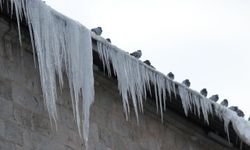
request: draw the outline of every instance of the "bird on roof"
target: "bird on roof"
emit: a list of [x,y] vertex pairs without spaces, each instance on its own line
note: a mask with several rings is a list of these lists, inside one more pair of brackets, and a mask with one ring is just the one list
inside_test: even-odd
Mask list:
[[228,107],[228,101],[229,100],[225,99],[219,104],[226,107]]
[[170,72],[166,75],[172,80],[174,80],[175,76],[174,75],[172,72]]
[[206,88],[203,88],[200,92],[200,94],[204,96],[204,97],[208,97],[207,96],[208,93]]
[[186,87],[190,87],[191,83],[189,80],[190,79],[184,79],[186,80],[182,81],[182,84],[186,86]]
[[229,109],[235,112],[237,112],[238,108],[237,106],[230,106]]
[[215,102],[216,102],[220,99],[219,98],[218,94],[214,94],[216,95],[212,95],[212,96],[208,98],[211,100]]
[[110,43],[111,43],[111,39],[110,38],[106,38],[106,41]]
[[97,28],[92,28],[91,31],[95,33],[95,34],[100,36],[102,33],[102,28],[100,27],[95,27]]
[[244,117],[245,116],[244,112],[240,109],[239,108],[236,112],[239,117]]
[[137,51],[130,53],[130,55],[135,57],[139,59],[142,55],[142,54],[141,50],[137,50]]
[[149,66],[155,69],[155,67],[150,64],[152,63],[148,60],[146,60],[142,62]]

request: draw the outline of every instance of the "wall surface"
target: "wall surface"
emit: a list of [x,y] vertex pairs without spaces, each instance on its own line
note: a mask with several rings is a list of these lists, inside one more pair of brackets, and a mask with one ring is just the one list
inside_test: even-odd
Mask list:
[[[0,150],[77,150],[84,149],[84,145],[81,141],[76,128],[73,117],[68,87],[62,90],[57,103],[59,118],[56,132],[55,126],[51,126],[43,100],[39,77],[39,70],[34,64],[33,57],[30,44],[27,44],[28,38],[24,37],[24,42],[21,49],[18,42],[18,37],[15,25],[11,24],[0,18]],[[91,109],[89,145],[89,150],[185,150],[223,150],[229,149],[209,139],[200,128],[192,124],[169,111],[169,112],[163,125],[160,121],[160,117],[153,112],[146,109],[144,114],[140,114],[139,125],[137,123],[132,109],[131,116],[129,121],[125,121],[121,99],[118,93],[117,88],[116,81],[105,77],[95,66],[95,102]]]

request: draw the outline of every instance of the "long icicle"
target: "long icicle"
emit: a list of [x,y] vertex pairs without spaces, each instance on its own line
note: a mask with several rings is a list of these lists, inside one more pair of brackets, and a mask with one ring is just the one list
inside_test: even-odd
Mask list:
[[[94,100],[94,91],[93,66],[92,47],[90,31],[86,28],[78,23],[60,14],[49,7],[39,0],[11,0],[12,7],[16,9],[11,8],[11,10],[15,10],[17,18],[19,34],[19,38],[21,39],[20,22],[24,14],[31,36],[31,42],[36,52],[38,60],[41,83],[44,99],[46,104],[50,119],[56,125],[57,120],[58,118],[56,106],[57,96],[57,90],[56,79],[59,78],[59,86],[63,87],[63,72],[66,72],[70,88],[72,104],[74,109],[74,113],[78,128],[79,134],[84,137],[86,148],[87,144],[89,131],[89,115],[90,107]],[[82,101],[82,106],[80,106],[80,101]],[[2,0],[0,0],[0,1],[2,5]]]

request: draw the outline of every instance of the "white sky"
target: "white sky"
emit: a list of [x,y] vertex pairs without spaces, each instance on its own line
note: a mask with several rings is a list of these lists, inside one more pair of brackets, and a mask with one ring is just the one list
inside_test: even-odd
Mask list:
[[208,90],[209,96],[213,94],[219,94],[221,102],[226,97],[229,101],[229,105],[238,105],[246,114],[245,119],[250,115],[250,49],[250,0],[164,0],[66,0],[45,0],[47,4],[62,13],[80,22],[90,29],[99,26],[103,27],[103,37],[107,37],[111,38],[113,44],[126,51],[131,52],[141,48],[143,55],[142,60],[149,59],[153,65],[160,71],[166,74],[171,71],[175,74],[176,80],[180,82],[187,78],[191,80],[191,88],[199,91],[205,86]]

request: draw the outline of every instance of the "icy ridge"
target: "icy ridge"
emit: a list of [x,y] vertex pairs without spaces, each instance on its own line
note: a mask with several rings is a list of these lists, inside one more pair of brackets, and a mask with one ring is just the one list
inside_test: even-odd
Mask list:
[[[66,73],[69,84],[74,116],[77,123],[79,133],[84,139],[86,144],[88,140],[89,128],[89,115],[90,107],[94,100],[94,90],[93,65],[91,34],[89,30],[80,24],[62,15],[49,7],[39,0],[12,0],[4,2],[10,2],[11,6],[10,11],[12,15],[14,9],[15,10],[18,24],[20,43],[21,41],[20,22],[22,18],[25,18],[29,28],[33,50],[36,52],[38,61],[41,83],[44,98],[51,122],[51,123],[56,125],[58,118],[56,106],[58,88],[59,89],[63,87],[63,73]],[[59,87],[57,87],[57,80],[59,80]],[[0,0],[0,5],[5,1]]]
[[[163,112],[166,108],[166,96],[169,95],[171,96],[172,91],[174,95],[179,94],[181,99],[183,108],[186,116],[190,112],[196,113],[195,114],[200,117],[203,117],[206,123],[209,124],[209,114],[217,116],[224,121],[225,132],[229,135],[228,127],[230,122],[233,124],[233,128],[237,133],[241,140],[250,145],[250,123],[243,119],[239,117],[232,111],[225,107],[213,102],[194,90],[190,89],[179,83],[171,80],[163,74],[149,67],[143,63],[139,60],[132,57],[127,53],[115,46],[109,43],[101,37],[92,34],[93,39],[97,40],[97,50],[103,63],[104,67],[106,67],[108,74],[111,75],[111,63],[113,67],[114,73],[117,77],[118,83],[118,88],[122,96],[123,104],[123,108],[126,115],[126,119],[128,119],[130,111],[129,104],[129,98],[131,98],[136,115],[138,120],[138,110],[143,112],[143,101],[146,97],[146,90],[150,90],[150,84],[154,85],[155,97],[156,101],[157,111],[160,111],[161,117],[163,120]],[[215,109],[212,109],[214,105]]]

